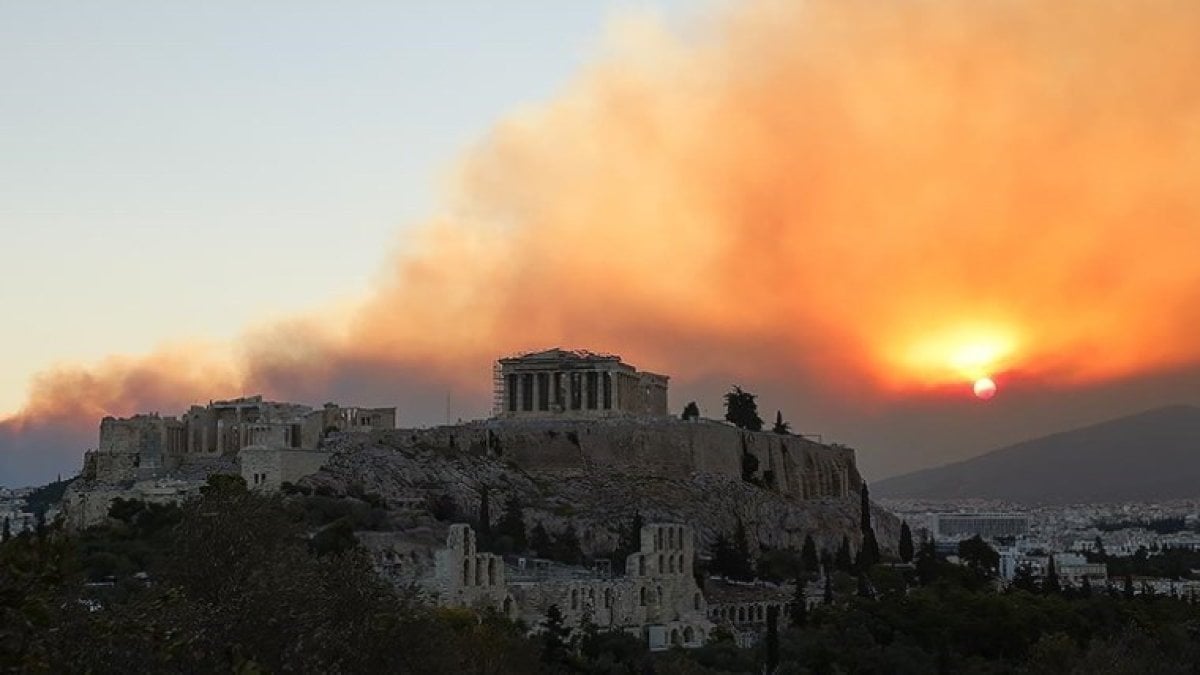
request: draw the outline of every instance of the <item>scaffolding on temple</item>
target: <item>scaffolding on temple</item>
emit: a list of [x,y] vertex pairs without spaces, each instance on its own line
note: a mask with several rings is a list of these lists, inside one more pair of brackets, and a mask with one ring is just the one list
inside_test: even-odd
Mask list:
[[493,365],[493,397],[492,416],[497,417],[503,414],[505,409],[505,390],[502,366],[498,359]]

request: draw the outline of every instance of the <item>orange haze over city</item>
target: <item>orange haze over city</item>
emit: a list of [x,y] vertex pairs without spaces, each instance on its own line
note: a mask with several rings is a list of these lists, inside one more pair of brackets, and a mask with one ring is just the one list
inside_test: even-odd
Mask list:
[[[435,217],[399,245],[369,297],[280,323],[251,327],[237,343],[168,345],[156,353],[52,368],[32,383],[26,405],[5,422],[11,433],[52,419],[93,429],[99,415],[181,409],[186,403],[246,393],[319,400],[364,376],[374,382],[363,398],[396,399],[379,374],[406,396],[442,399],[449,390],[472,415],[487,412],[491,360],[505,353],[559,345],[617,352],[637,366],[671,375],[673,409],[705,380],[784,392],[797,381],[839,405],[867,409],[962,400],[983,409],[1032,392],[1079,390],[1191,368],[1200,362],[1200,39],[1200,3],[1025,0],[965,2],[789,1],[734,4],[676,34],[634,15],[615,23],[603,52],[557,95],[503,118],[462,160]],[[996,397],[986,403],[971,394],[981,377],[995,381]]]

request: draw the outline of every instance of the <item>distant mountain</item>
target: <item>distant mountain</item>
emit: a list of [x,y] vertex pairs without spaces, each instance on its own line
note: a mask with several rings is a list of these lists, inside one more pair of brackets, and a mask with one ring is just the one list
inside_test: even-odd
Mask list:
[[961,462],[891,478],[871,485],[872,496],[946,499],[975,497],[1046,503],[1134,501],[1200,497],[1200,407],[1179,405],[1164,407],[1070,431],[1058,433],[1008,446]]

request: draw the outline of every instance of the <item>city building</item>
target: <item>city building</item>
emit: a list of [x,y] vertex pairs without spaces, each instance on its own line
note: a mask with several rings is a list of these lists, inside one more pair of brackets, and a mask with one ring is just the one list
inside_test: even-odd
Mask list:
[[1029,519],[1026,515],[999,513],[934,513],[934,536],[939,539],[954,539],[967,538],[978,535],[986,539],[1001,537],[1013,537],[1025,535],[1029,530]]

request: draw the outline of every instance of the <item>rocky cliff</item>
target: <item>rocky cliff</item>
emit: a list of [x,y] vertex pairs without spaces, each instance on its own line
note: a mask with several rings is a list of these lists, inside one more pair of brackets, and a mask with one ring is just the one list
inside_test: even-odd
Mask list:
[[[619,532],[639,512],[647,522],[685,522],[697,530],[702,550],[710,545],[718,533],[733,533],[739,520],[747,527],[751,548],[799,546],[810,533],[821,547],[835,549],[844,534],[858,547],[860,478],[850,448],[825,446],[794,436],[747,432],[720,423],[671,420],[612,420],[587,422],[487,422],[425,430],[406,430],[347,435],[331,443],[335,454],[321,471],[303,481],[342,493],[355,485],[393,501],[449,496],[465,514],[478,514],[482,487],[489,488],[494,519],[509,496],[516,495],[524,505],[527,527],[540,523],[551,533],[575,526],[585,553],[605,554],[617,547]],[[878,508],[873,510],[876,533],[884,550],[894,550],[900,525],[892,515]]]

